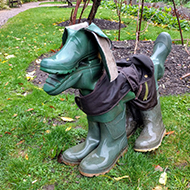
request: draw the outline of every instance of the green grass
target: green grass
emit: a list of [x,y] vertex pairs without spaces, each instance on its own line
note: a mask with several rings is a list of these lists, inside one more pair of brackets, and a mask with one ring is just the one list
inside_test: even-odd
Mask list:
[[[38,58],[42,54],[48,52],[49,50],[58,48],[61,44],[62,28],[57,26],[53,23],[64,21],[69,19],[71,9],[61,9],[54,7],[42,7],[28,10],[10,19],[0,30],[0,39],[1,43],[0,56],[0,158],[0,189],[41,189],[45,186],[54,185],[55,189],[128,189],[132,190],[141,189],[152,189],[159,184],[160,171],[155,171],[154,166],[159,165],[163,168],[168,167],[167,173],[168,177],[166,185],[167,189],[188,189],[190,181],[190,159],[189,155],[190,149],[190,135],[189,131],[190,121],[190,95],[161,97],[162,110],[164,123],[168,131],[175,131],[174,133],[165,137],[161,147],[156,151],[149,153],[138,153],[133,150],[135,140],[140,132],[140,129],[129,140],[129,149],[127,154],[119,160],[120,165],[116,165],[108,174],[101,176],[92,178],[88,178],[81,176],[76,166],[72,167],[59,164],[56,159],[56,154],[74,145],[87,135],[87,123],[85,114],[78,109],[74,101],[74,95],[67,95],[63,94],[56,96],[50,96],[27,80],[26,75],[26,70],[31,62]],[[155,40],[158,34],[163,31],[169,32],[173,40],[180,37],[179,31],[169,30],[150,25],[147,32],[141,36],[141,40],[148,39]],[[121,40],[135,39],[135,21],[130,17],[123,18],[123,23],[129,23],[127,28],[122,29]],[[110,19],[117,20],[115,12],[99,9],[97,18]],[[111,31],[103,31],[113,40],[117,38],[117,30]],[[63,116],[74,118],[74,122],[67,122],[63,124],[59,124]],[[126,175],[130,177],[117,181],[113,177],[121,177]],[[184,38],[189,38],[189,32],[183,32]],[[14,55],[13,58],[5,59],[9,55]],[[84,14],[88,16],[89,7]],[[75,116],[81,116],[76,120]]]

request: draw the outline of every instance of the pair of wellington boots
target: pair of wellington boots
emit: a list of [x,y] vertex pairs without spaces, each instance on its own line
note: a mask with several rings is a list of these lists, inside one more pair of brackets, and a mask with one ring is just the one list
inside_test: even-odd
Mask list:
[[116,162],[127,150],[128,146],[125,125],[126,121],[125,108],[113,121],[102,123],[104,122],[88,121],[88,134],[86,138],[85,142],[84,142],[73,147],[60,154],[58,158],[58,162],[63,162],[67,165],[79,165],[79,172],[85,176],[90,177],[97,176],[101,174],[104,174],[110,171]]
[[127,151],[128,147],[127,135],[126,130],[126,105],[123,101],[128,101],[134,98],[133,94],[128,93],[122,101],[120,101],[118,105],[104,115],[93,117],[92,116],[88,118],[88,133],[85,142],[82,143],[68,149],[62,153],[58,157],[58,162],[62,162],[68,165],[79,165],[79,170],[82,175],[89,177],[98,176],[98,175],[107,173],[111,170],[119,158]]
[[[126,152],[128,147],[127,138],[132,134],[135,129],[136,125],[140,120],[136,121],[137,123],[131,122],[131,117],[126,116],[126,110],[124,107],[121,112],[111,121],[107,122],[103,122],[102,117],[96,121],[90,121],[88,118],[88,133],[85,142],[84,142],[66,150],[66,151],[60,154],[58,158],[58,162],[62,162],[68,165],[79,165],[79,169],[80,173],[87,177],[91,177],[100,175],[109,172],[120,157]],[[140,112],[142,119],[142,123],[144,127],[140,135],[135,142],[135,147],[133,148],[137,151],[144,152],[153,150],[159,147],[161,143],[165,133],[165,128],[163,124],[162,119],[159,100],[158,103],[152,110],[144,111]],[[108,111],[107,116],[112,115],[111,110],[110,113]],[[117,111],[115,108],[114,112]],[[95,120],[98,118],[97,116]],[[128,126],[125,125],[128,124]]]

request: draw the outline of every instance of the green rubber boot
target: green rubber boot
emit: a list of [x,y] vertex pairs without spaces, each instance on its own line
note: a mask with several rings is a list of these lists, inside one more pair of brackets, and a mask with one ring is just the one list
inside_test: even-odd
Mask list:
[[[163,123],[162,118],[160,105],[159,94],[157,90],[157,99],[158,103],[157,104],[153,109],[145,111],[141,111],[141,114],[143,122],[144,128],[135,142],[134,150],[141,152],[145,152],[154,150],[158,148],[160,146],[166,130]],[[157,81],[164,75],[164,63],[171,50],[171,46],[172,42],[171,38],[169,34],[165,32],[162,32],[157,38],[154,45],[153,54],[150,58],[152,59],[154,66],[154,75],[156,84],[156,88],[158,91],[158,85]]]
[[89,116],[87,117],[88,121],[88,134],[86,138],[85,142],[82,143],[70,148],[58,156],[58,162],[60,163],[62,162],[66,164],[67,165],[78,165],[81,161],[83,159],[99,145],[101,136],[100,131],[100,127],[101,121],[106,121],[106,123],[109,123],[116,118],[120,116],[117,116],[124,110],[125,106],[125,102],[130,100],[134,98],[135,97],[134,93],[130,92],[124,97],[125,98],[121,101],[120,101],[118,105],[111,110],[111,111],[100,116]]
[[82,94],[87,94],[93,90],[96,84],[96,83],[101,76],[102,74],[102,68],[103,66],[99,58],[93,60],[84,62],[80,62],[80,67],[75,71],[70,74],[64,75],[60,75],[50,74],[46,80],[46,82],[43,87],[44,91],[50,95],[57,95],[69,88],[73,88],[80,89],[82,92]]
[[83,60],[91,60],[98,56],[98,49],[96,41],[93,35],[82,28],[82,29],[75,31],[77,30],[68,29],[68,36],[66,42],[60,51],[58,52],[53,56],[52,57],[43,59],[40,64],[40,69],[45,72],[53,74],[66,74],[70,73],[75,70],[79,65],[79,63]]
[[109,122],[105,123],[100,122],[99,121],[101,138],[98,147],[82,160],[79,166],[79,170],[82,175],[89,177],[97,176],[101,174],[104,174],[110,171],[119,158],[127,151],[128,146],[126,132],[126,112],[125,107],[122,112],[113,120]]
[[141,111],[142,118],[144,127],[138,138],[136,139],[134,149],[135,151],[142,152],[152,151],[158,148],[161,144],[162,140],[165,135],[166,130],[163,123],[162,119],[160,103],[159,99],[159,95],[157,92],[157,98],[158,102],[156,106],[153,109],[145,111]]
[[142,126],[143,124],[143,122],[141,116],[140,110],[135,108],[134,106],[129,103],[126,103],[126,128],[127,138],[128,138],[135,132],[137,128]]
[[156,84],[157,89],[158,89],[158,85],[157,82],[162,76],[163,78],[165,67],[164,69],[164,65],[165,61],[171,50],[172,41],[170,35],[168,33],[164,32],[162,32],[157,38],[154,45],[153,52],[152,56],[150,57],[153,62],[154,66],[154,73]]
[[67,165],[72,165],[70,166],[77,165],[81,162],[81,160],[84,158],[98,146],[100,139],[100,131],[99,124],[96,122],[88,121],[88,133],[85,142],[82,143],[68,149],[62,153],[58,156],[58,162],[60,163],[62,162],[66,164]]

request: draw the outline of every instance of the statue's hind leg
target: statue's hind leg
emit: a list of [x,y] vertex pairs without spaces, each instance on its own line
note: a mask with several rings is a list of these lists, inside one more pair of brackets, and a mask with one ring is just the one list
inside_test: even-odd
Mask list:
[[162,119],[160,104],[159,97],[157,80],[159,80],[164,74],[164,63],[167,57],[171,50],[171,38],[169,34],[164,32],[157,37],[157,38],[154,45],[153,54],[151,58],[154,64],[154,74],[156,83],[157,95],[157,100],[158,102],[156,106],[152,109],[144,111],[141,111],[141,114],[143,122],[144,127],[140,135],[135,142],[135,144],[134,148],[136,151],[143,152],[151,151],[156,149],[160,146],[166,130],[165,129]]
[[150,57],[153,62],[154,66],[154,74],[157,88],[158,90],[158,86],[157,82],[159,79],[163,77],[165,68],[164,69],[164,65],[165,61],[171,50],[171,45],[172,43],[171,38],[169,34],[165,32],[162,32],[157,38],[154,45],[153,52],[152,56]]

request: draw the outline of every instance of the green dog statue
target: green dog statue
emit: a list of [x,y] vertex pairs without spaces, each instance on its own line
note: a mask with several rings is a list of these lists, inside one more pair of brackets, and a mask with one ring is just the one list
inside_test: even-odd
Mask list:
[[58,162],[62,162],[68,165],[79,165],[79,172],[85,176],[92,177],[109,172],[120,157],[127,151],[128,147],[127,138],[135,131],[138,126],[142,125],[143,129],[136,141],[135,140],[134,151],[145,152],[155,150],[160,146],[166,131],[162,119],[158,90],[157,80],[163,76],[164,72],[164,63],[171,50],[171,38],[169,34],[164,32],[159,35],[154,44],[153,54],[150,58],[144,55],[132,55],[123,59],[115,61],[114,57],[110,49],[112,43],[103,32],[93,23],[90,25],[87,22],[74,25],[65,28],[62,38],[63,48],[53,56],[42,60],[40,66],[40,70],[50,73],[44,86],[44,91],[51,95],[57,95],[69,88],[79,89],[80,95],[75,98],[76,103],[81,110],[86,113],[88,122],[88,133],[85,142],[70,148],[62,153],[58,157]]

